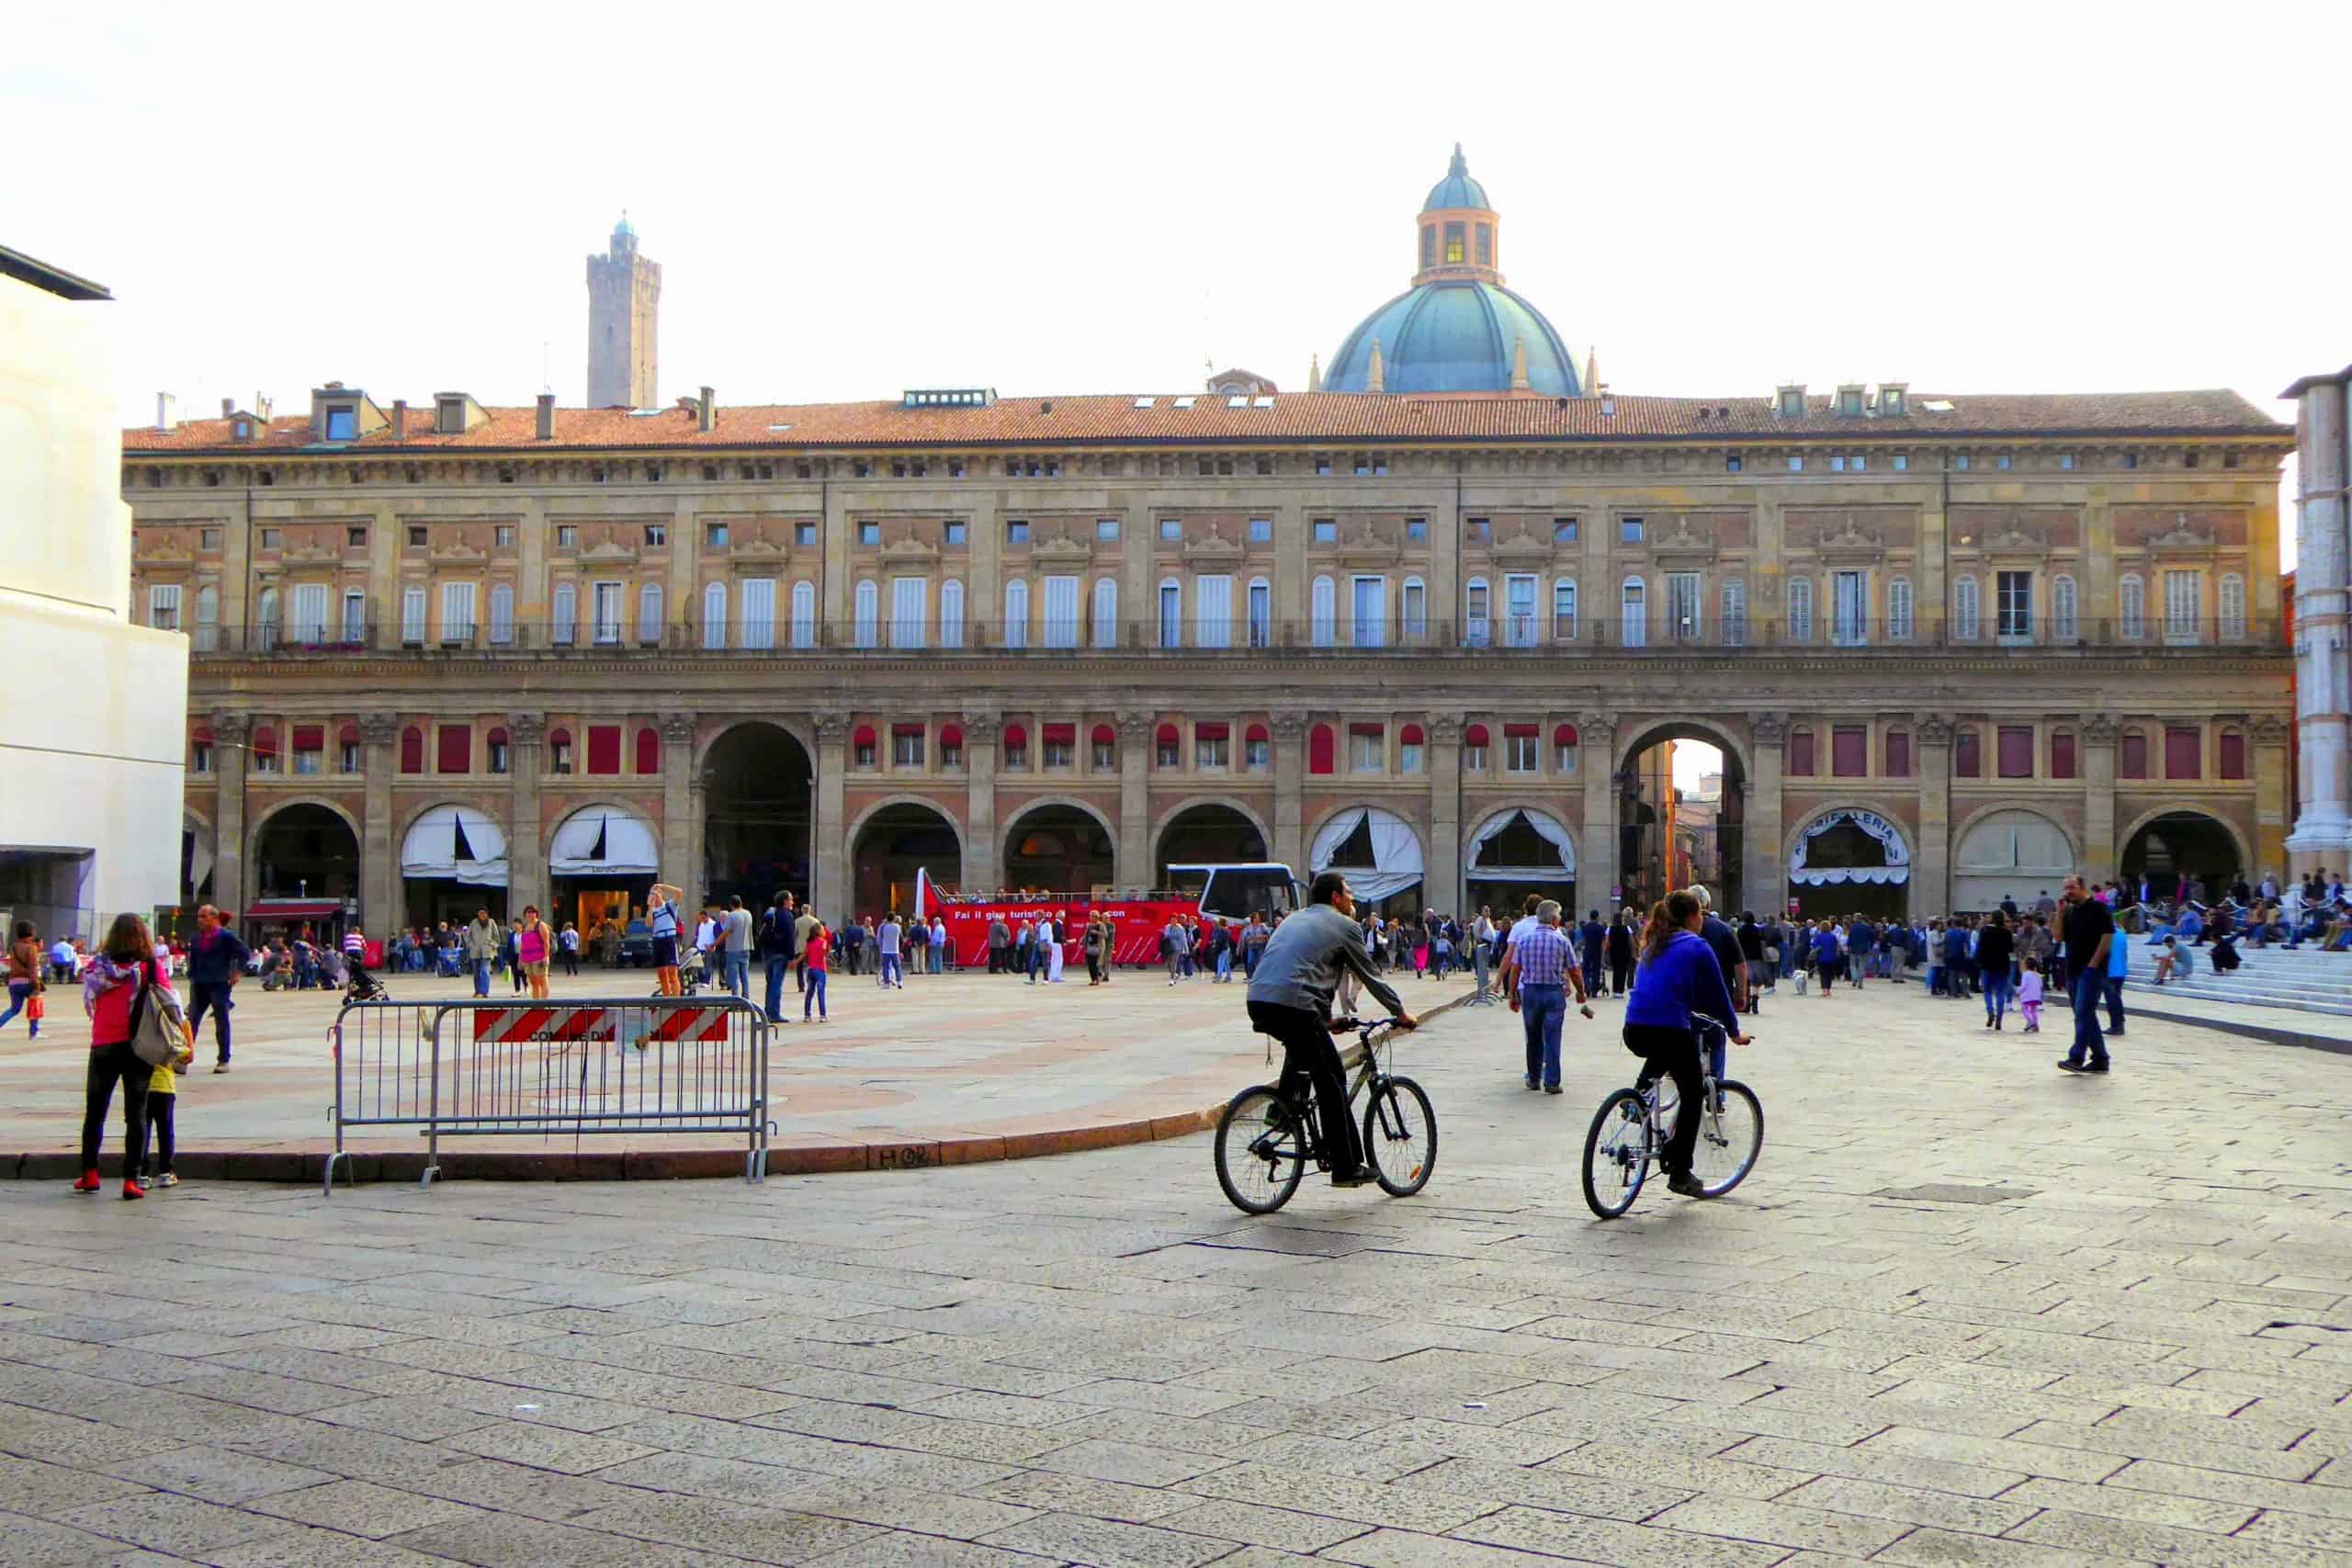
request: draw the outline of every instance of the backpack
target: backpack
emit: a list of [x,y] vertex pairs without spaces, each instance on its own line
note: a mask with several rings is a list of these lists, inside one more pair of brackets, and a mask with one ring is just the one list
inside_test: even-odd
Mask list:
[[167,987],[156,985],[153,960],[141,969],[138,993],[131,1003],[129,1041],[137,1058],[150,1067],[159,1067],[176,1059],[188,1047],[189,1034],[175,997]]

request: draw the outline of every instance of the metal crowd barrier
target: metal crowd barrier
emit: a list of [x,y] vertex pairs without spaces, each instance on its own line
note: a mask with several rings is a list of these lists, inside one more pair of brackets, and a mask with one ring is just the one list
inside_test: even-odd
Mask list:
[[767,1079],[769,1031],[763,1010],[741,998],[707,994],[692,997],[557,999],[456,998],[421,1002],[346,1002],[331,1029],[334,1056],[334,1151],[326,1161],[325,1191],[331,1195],[337,1165],[356,1186],[345,1143],[347,1128],[413,1127],[426,1140],[427,1160],[419,1185],[429,1186],[438,1173],[438,1144],[443,1136],[713,1133],[742,1135],[746,1142],[745,1180],[755,1184],[764,1179],[769,1134]]

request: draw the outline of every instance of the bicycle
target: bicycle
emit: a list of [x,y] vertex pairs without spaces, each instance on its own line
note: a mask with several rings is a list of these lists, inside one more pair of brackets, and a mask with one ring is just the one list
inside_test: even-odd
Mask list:
[[[1245,1213],[1266,1214],[1280,1209],[1296,1190],[1310,1162],[1319,1170],[1330,1169],[1329,1153],[1322,1145],[1311,1081],[1304,1097],[1284,1096],[1277,1086],[1255,1085],[1236,1095],[1218,1120],[1214,1156],[1218,1181],[1228,1199]],[[1414,1080],[1381,1070],[1379,1047],[1389,1043],[1393,1063],[1393,1021],[1331,1020],[1332,1034],[1356,1032],[1359,1055],[1348,1091],[1349,1104],[1370,1087],[1362,1127],[1365,1155],[1382,1189],[1394,1197],[1411,1197],[1427,1186],[1438,1150],[1436,1122],[1429,1097]]]
[[[1632,1088],[1621,1088],[1605,1098],[1594,1116],[1586,1140],[1582,1186],[1588,1206],[1601,1220],[1619,1218],[1630,1209],[1676,1124],[1681,1107],[1671,1077],[1646,1079],[1646,1074]],[[1700,1032],[1703,1108],[1697,1140],[1693,1146],[1692,1168],[1709,1199],[1723,1196],[1737,1187],[1756,1164],[1763,1136],[1764,1120],[1759,1100],[1745,1083],[1713,1077],[1704,1038],[1706,1030],[1736,1032],[1715,1019],[1693,1013]]]

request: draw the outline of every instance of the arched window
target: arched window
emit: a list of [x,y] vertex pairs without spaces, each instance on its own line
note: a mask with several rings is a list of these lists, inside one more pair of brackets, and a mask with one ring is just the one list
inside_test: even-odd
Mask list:
[[1092,589],[1092,644],[1099,649],[1116,648],[1118,641],[1117,584],[1114,579],[1104,577],[1097,581]]
[[[276,647],[278,634],[279,602],[278,589],[272,586],[264,588],[259,594],[255,620],[256,646],[265,649]],[[420,625],[418,640],[423,640],[423,630]]]
[[1158,646],[1163,649],[1176,649],[1182,647],[1182,585],[1176,579],[1162,579],[1158,587]]
[[943,583],[940,592],[940,647],[946,649],[960,649],[964,642],[965,588],[960,581],[951,579]]
[[207,583],[198,588],[196,597],[196,621],[194,645],[198,651],[210,651],[218,647],[219,594],[216,585]]
[[1001,645],[1008,649],[1026,648],[1029,620],[1029,587],[1024,580],[1013,579],[1005,584],[1003,620]]
[[1955,580],[1953,590],[1953,637],[1959,641],[1975,641],[1981,637],[1981,604],[1979,585],[1974,576],[1962,576]]
[[876,729],[871,726],[858,726],[852,736],[851,766],[859,769],[873,769],[877,763],[877,737]]
[[2233,573],[2221,578],[2218,590],[2219,634],[2223,641],[2241,641],[2245,638],[2247,629],[2245,585],[2243,578]]
[[1330,576],[1319,576],[1313,580],[1311,594],[1311,636],[1313,646],[1319,648],[1331,648],[1336,640],[1336,584]]
[[1787,748],[1787,774],[1796,777],[1810,777],[1815,772],[1815,754],[1814,735],[1808,727],[1796,727],[1790,731]]
[[1420,725],[1406,724],[1400,728],[1398,738],[1398,769],[1401,773],[1418,775],[1424,772],[1426,749],[1425,732]]
[[550,639],[553,646],[570,647],[575,639],[577,614],[577,589],[575,583],[565,581],[555,585],[551,599]]
[[1787,587],[1788,611],[1786,630],[1791,643],[1809,643],[1813,636],[1814,604],[1814,583],[1809,577],[1794,576],[1789,580]]
[[2078,592],[2075,581],[2071,575],[2060,574],[2052,579],[2052,636],[2055,640],[2069,641],[2076,639],[2079,634]]
[[548,739],[548,765],[549,773],[556,775],[570,775],[573,771],[573,739],[569,728],[558,728],[550,731]]
[[814,583],[804,580],[795,583],[791,591],[792,646],[797,649],[813,649],[816,640],[817,596]]
[[1463,738],[1462,764],[1466,772],[1484,773],[1487,766],[1487,757],[1490,741],[1488,730],[1483,724],[1472,724],[1465,728]]
[[1245,732],[1243,763],[1246,770],[1262,772],[1270,766],[1270,731],[1263,724],[1250,724]]
[[1555,641],[1574,641],[1577,633],[1577,584],[1574,578],[1560,578],[1554,581],[1552,599],[1552,635]]
[[1005,770],[1014,772],[1026,770],[1028,763],[1027,734],[1024,726],[1017,723],[1006,726],[1002,732],[1001,742],[1002,764]]
[[1646,645],[1646,606],[1645,585],[1640,578],[1629,578],[1623,583],[1621,592],[1621,647],[1640,648]]
[[1899,576],[1890,579],[1887,589],[1888,633],[1891,641],[1906,642],[1913,638],[1915,619],[1913,588],[1907,577]]
[[869,580],[857,582],[854,595],[854,643],[859,649],[872,649],[877,646],[879,634],[879,591],[876,583]]
[[1401,584],[1401,635],[1416,645],[1428,636],[1427,602],[1427,588],[1424,580],[1417,576],[1407,576]]
[[1470,579],[1465,590],[1465,607],[1464,641],[1469,647],[1486,647],[1490,639],[1490,591],[1488,581],[1481,576]]
[[2119,582],[2118,636],[2122,639],[2137,641],[2144,637],[2146,629],[2145,588],[2143,580],[2136,574],[2127,574]]
[[1271,586],[1267,578],[1252,578],[1247,587],[1248,646],[1253,649],[1266,649],[1272,646],[1271,625]]
[[[659,647],[664,637],[664,601],[662,585],[658,581],[648,581],[640,584],[637,615],[637,636],[641,646]],[[725,596],[723,585],[713,584],[718,594],[718,641],[708,646],[724,647]]]
[[1177,726],[1172,723],[1163,723],[1157,727],[1155,739],[1156,746],[1156,766],[1162,768],[1173,768],[1181,765],[1181,736]]
[[514,591],[511,583],[500,582],[492,585],[489,598],[489,637],[492,645],[512,644],[514,635]]
[[401,739],[400,772],[403,774],[420,774],[424,772],[424,742],[421,727],[410,726],[403,729]]
[[1746,598],[1744,579],[1727,578],[1721,583],[1719,615],[1724,647],[1743,647],[1746,640]]
[[[714,581],[707,586],[703,597],[703,647],[707,649],[724,649],[727,645],[728,594],[724,583]],[[640,638],[643,634],[641,590],[640,600]]]
[[[491,773],[500,775],[508,774],[511,764],[511,737],[504,728],[492,728],[486,738],[487,767]],[[350,731],[353,741],[356,742],[356,731]]]
[[403,588],[401,601],[401,640],[405,645],[416,646],[424,644],[427,632],[427,591],[423,585],[412,584]]
[[1311,728],[1308,739],[1309,758],[1309,773],[1325,775],[1332,773],[1335,768],[1335,737],[1329,725],[1317,724]]
[[1578,732],[1573,725],[1563,724],[1555,727],[1554,738],[1555,770],[1561,775],[1573,775],[1577,771],[1579,744]]
[[635,773],[641,776],[658,775],[662,768],[660,736],[654,728],[649,726],[640,728],[637,733],[635,742]]
[[1116,732],[1110,724],[1099,724],[1092,728],[1091,738],[1091,765],[1095,772],[1108,773],[1117,766]]

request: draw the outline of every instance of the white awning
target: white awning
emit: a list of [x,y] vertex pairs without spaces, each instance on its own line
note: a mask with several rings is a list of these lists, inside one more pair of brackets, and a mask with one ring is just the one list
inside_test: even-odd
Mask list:
[[1309,854],[1311,874],[1331,869],[1332,857],[1361,829],[1368,828],[1373,863],[1371,870],[1356,865],[1341,867],[1359,897],[1377,902],[1420,884],[1424,874],[1423,848],[1413,828],[1397,815],[1381,808],[1355,808],[1335,818],[1317,835]]
[[[1899,885],[1908,881],[1910,857],[1907,843],[1896,824],[1869,810],[1854,808],[1830,811],[1814,822],[1799,839],[1791,854],[1790,880],[1801,886],[1815,886],[1849,884]],[[1881,845],[1885,863],[1875,867],[1807,868],[1810,841],[1836,828],[1850,822]]]
[[499,825],[478,808],[446,804],[427,810],[411,828],[402,846],[401,868],[404,878],[453,879],[467,886],[506,887],[509,884],[506,840]]
[[659,872],[659,852],[654,831],[645,820],[616,807],[591,807],[574,813],[557,829],[550,846],[550,873],[556,875],[653,875]]
[[[1565,826],[1547,813],[1530,808],[1504,809],[1488,819],[1469,843],[1464,862],[1467,879],[1525,881],[1572,880],[1575,876],[1575,856],[1571,839]],[[1537,865],[1478,864],[1478,856],[1482,848],[1521,820],[1559,851],[1561,866]]]
[[184,836],[187,842],[189,888],[199,891],[212,874],[216,860],[215,840],[212,829],[194,818],[184,816]]

